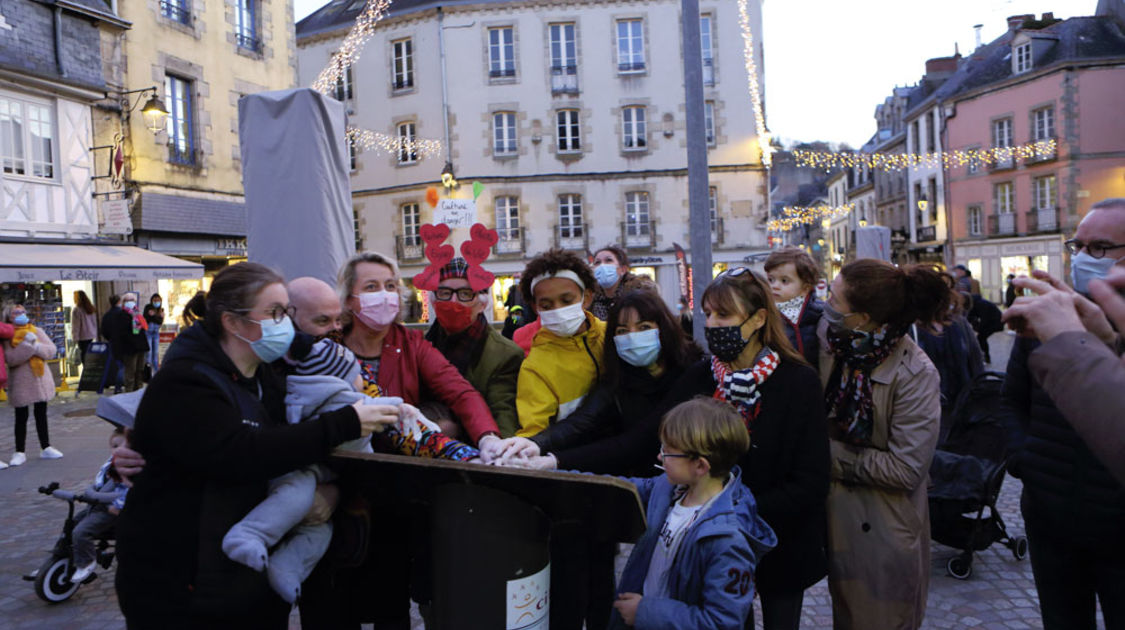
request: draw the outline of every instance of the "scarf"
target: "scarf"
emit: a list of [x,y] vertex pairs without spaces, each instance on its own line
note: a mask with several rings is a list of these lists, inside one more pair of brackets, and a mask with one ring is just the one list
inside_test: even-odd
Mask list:
[[838,330],[830,325],[827,330],[827,340],[829,349],[836,359],[825,392],[825,403],[829,418],[834,416],[838,427],[850,443],[862,446],[870,446],[873,428],[874,410],[871,377],[872,371],[884,361],[909,327],[884,325],[869,334],[852,330]]
[[776,370],[780,359],[778,353],[767,347],[761,351],[752,367],[737,371],[731,371],[729,364],[720,361],[712,356],[712,372],[717,386],[713,397],[731,403],[742,415],[748,431],[760,410],[760,393],[757,388]]
[[142,314],[139,310],[133,312],[123,309],[127,314],[131,315],[132,334],[139,334],[143,331],[147,331],[148,325]]
[[[14,334],[11,341],[13,348],[23,342],[27,335],[36,336],[36,328],[30,324],[14,327]],[[38,356],[32,356],[28,362],[35,377],[42,377],[45,370],[45,364],[43,359]]]
[[437,321],[427,332],[425,338],[446,357],[449,362],[464,376],[471,365],[479,356],[483,348],[487,333],[488,324],[482,313],[470,326],[463,331],[453,335],[448,334]]
[[802,295],[787,301],[777,303],[777,306],[783,316],[784,316],[794,325],[798,325],[800,317],[804,307],[807,295]]

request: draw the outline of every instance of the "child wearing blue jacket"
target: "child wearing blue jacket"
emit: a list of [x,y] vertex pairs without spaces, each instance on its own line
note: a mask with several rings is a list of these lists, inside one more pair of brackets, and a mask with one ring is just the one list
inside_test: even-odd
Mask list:
[[751,609],[754,593],[754,571],[763,554],[777,545],[774,531],[758,516],[752,492],[741,482],[737,461],[749,448],[749,435],[740,415],[726,402],[699,397],[676,406],[667,413],[660,428],[661,459],[666,476],[633,479],[647,514],[648,529],[633,549],[621,578],[609,628],[632,626],[640,630],[660,629],[741,630]]

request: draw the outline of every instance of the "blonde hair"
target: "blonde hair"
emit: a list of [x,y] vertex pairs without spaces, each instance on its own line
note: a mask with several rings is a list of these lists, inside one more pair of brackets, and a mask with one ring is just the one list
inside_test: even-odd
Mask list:
[[710,473],[712,477],[726,477],[737,462],[750,449],[750,436],[741,416],[729,403],[701,396],[678,405],[665,414],[660,427],[659,436],[662,443],[692,456],[706,458],[711,465]]
[[[345,262],[338,272],[336,289],[342,309],[341,318],[342,329],[349,330],[352,324],[352,314],[346,306],[348,298],[351,294],[357,279],[356,267],[362,263],[373,263],[388,267],[391,271],[397,286],[401,287],[401,279],[399,273],[399,269],[395,260],[381,253],[372,251],[367,251],[356,253]],[[401,320],[401,311],[395,321]]]

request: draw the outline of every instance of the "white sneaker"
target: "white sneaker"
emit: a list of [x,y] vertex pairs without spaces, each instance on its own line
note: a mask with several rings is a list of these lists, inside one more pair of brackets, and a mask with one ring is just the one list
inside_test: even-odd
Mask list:
[[26,462],[26,457],[25,453],[21,452],[16,452],[12,457],[9,463],[10,466],[20,466]]
[[70,580],[71,583],[80,584],[91,575],[96,567],[96,562],[92,562],[87,566],[76,569]]
[[40,459],[58,459],[63,457],[63,453],[52,446],[49,446],[41,452]]
[[2,470],[8,467],[8,464],[2,461],[0,461],[0,470]]

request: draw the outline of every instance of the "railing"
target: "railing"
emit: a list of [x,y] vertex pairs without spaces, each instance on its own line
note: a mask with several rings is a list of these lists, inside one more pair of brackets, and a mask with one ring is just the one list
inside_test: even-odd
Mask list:
[[396,235],[396,253],[399,261],[410,261],[423,259],[424,253],[424,246],[419,235]]
[[261,52],[261,40],[251,35],[239,33],[235,35],[237,46],[243,49],[258,53]]
[[1016,234],[1016,217],[1015,213],[1008,213],[994,214],[989,217],[989,236],[1004,236]]
[[190,10],[186,7],[177,2],[169,0],[161,0],[160,6],[162,14],[167,18],[182,24],[187,25],[191,25],[191,17]]
[[927,242],[936,240],[936,225],[930,225],[916,228],[916,242]]
[[578,93],[577,70],[577,66],[551,66],[551,85],[552,93]]
[[517,227],[513,228],[498,228],[497,231],[499,239],[493,247],[494,254],[499,255],[503,255],[522,254],[526,249],[526,233],[520,228]]
[[626,73],[641,72],[646,69],[645,62],[641,61],[637,62],[618,62],[618,73]]
[[[1040,154],[1034,154],[1024,159],[1025,164],[1033,164],[1051,161],[1057,159],[1057,145],[1053,145],[1047,150]],[[1055,139],[1053,138],[1042,138],[1035,142],[1045,142]]]
[[494,68],[490,70],[489,74],[490,78],[494,78],[515,77],[515,70],[514,66],[509,68]]
[[646,222],[621,222],[620,226],[622,237],[622,242],[627,249],[651,249],[655,247],[656,241],[656,221],[651,219]]
[[703,82],[705,86],[714,86],[714,69],[713,65],[714,63],[713,58],[705,58],[702,60]]
[[1004,157],[998,157],[995,162],[991,163],[988,170],[993,171],[1006,170],[1014,168],[1015,164],[1014,158],[1010,154]]
[[1059,228],[1058,209],[1054,207],[1048,208],[1039,208],[1033,209],[1028,212],[1028,228],[1029,232],[1042,232],[1057,231]]
[[711,221],[711,243],[714,245],[721,245],[724,240],[724,225],[722,217],[717,217]]
[[494,156],[512,156],[518,154],[518,147],[515,140],[504,142],[494,143],[493,148],[493,152]]
[[556,225],[555,230],[555,244],[558,248],[577,251],[584,255],[589,248],[589,224],[577,224],[579,225],[567,226]]

